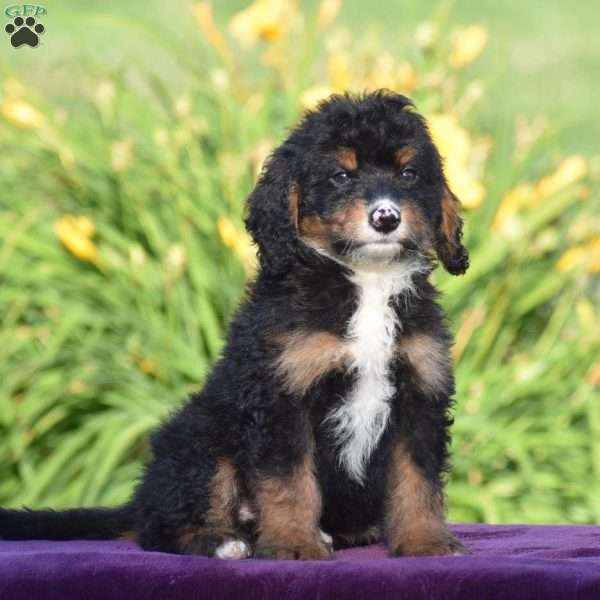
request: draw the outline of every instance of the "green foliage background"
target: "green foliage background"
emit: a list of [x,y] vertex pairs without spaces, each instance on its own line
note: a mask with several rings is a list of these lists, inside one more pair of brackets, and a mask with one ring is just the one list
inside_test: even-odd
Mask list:
[[[287,60],[284,70],[264,63],[269,41],[247,51],[225,34],[233,56],[223,58],[193,17],[190,3],[175,3],[57,2],[48,7],[44,45],[37,49],[1,47],[0,66],[0,505],[57,506],[116,504],[127,499],[147,450],[147,434],[193,390],[198,389],[221,347],[224,328],[241,295],[249,266],[241,222],[244,201],[266,148],[280,141],[301,111],[304,91],[329,83],[327,44],[339,25],[319,32],[315,23],[317,2],[302,3],[293,28],[279,44]],[[384,48],[401,64],[411,64],[418,80],[411,92],[422,112],[455,115],[473,138],[489,140],[489,155],[478,167],[486,198],[465,213],[473,267],[463,279],[436,274],[457,336],[458,386],[453,469],[449,489],[450,518],[457,520],[499,522],[600,522],[600,328],[598,324],[599,161],[592,153],[599,128],[583,99],[600,46],[580,46],[589,34],[583,18],[575,24],[560,3],[518,3],[521,19],[506,18],[496,3],[397,2],[367,11],[363,2],[347,1],[337,21],[354,33],[351,60],[357,72],[378,70],[372,59]],[[517,226],[508,233],[494,225],[510,191],[523,184],[537,190],[574,153],[586,171],[517,206],[511,215]],[[477,63],[453,70],[446,62],[458,26],[474,21],[483,23],[490,33],[489,47]],[[85,216],[96,230],[87,240],[88,253],[74,249],[78,232],[60,233],[66,215]],[[420,50],[413,39],[416,25],[425,18],[438,26],[435,45]],[[230,16],[246,2],[215,2],[216,27],[223,32]],[[559,67],[539,60],[553,50],[544,41],[558,35]],[[482,99],[465,100],[473,80],[487,88]],[[548,126],[533,126],[543,107],[550,117]],[[580,2],[579,15],[592,14],[593,3]]]

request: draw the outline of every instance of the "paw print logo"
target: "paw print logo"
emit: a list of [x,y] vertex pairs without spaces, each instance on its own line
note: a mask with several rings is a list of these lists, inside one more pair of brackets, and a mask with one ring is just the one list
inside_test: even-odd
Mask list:
[[13,21],[5,26],[6,33],[10,35],[11,44],[15,49],[25,44],[33,48],[39,45],[39,35],[44,34],[45,28],[40,22],[36,24],[36,20],[31,16],[24,19],[18,15]]

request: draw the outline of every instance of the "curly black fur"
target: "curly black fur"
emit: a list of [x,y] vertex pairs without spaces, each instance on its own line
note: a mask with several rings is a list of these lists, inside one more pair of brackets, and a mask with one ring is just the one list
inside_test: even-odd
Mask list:
[[[213,554],[223,541],[243,538],[259,556],[314,558],[326,556],[320,541],[312,539],[315,524],[296,517],[301,509],[335,539],[367,539],[366,531],[380,531],[393,554],[451,553],[461,548],[444,527],[439,511],[448,456],[451,399],[455,389],[448,351],[452,342],[434,288],[428,280],[436,255],[453,274],[465,272],[469,260],[461,242],[462,224],[443,174],[441,160],[424,123],[407,98],[384,91],[359,97],[334,96],[306,116],[271,157],[247,203],[247,227],[258,247],[260,269],[229,329],[225,349],[201,392],[197,393],[151,437],[152,457],[130,502],[122,509],[60,513],[0,511],[0,537],[7,539],[89,537],[113,537],[130,530],[145,550]],[[340,441],[328,425],[328,415],[346,399],[358,380],[354,368],[341,362],[319,370],[319,348],[307,345],[297,359],[291,350],[288,368],[302,370],[301,360],[312,361],[319,372],[302,392],[287,384],[278,368],[288,339],[317,332],[342,345],[347,342],[348,326],[357,308],[358,292],[352,273],[362,267],[356,253],[364,249],[359,235],[363,222],[341,223],[340,215],[368,209],[383,196],[410,213],[420,229],[411,229],[380,262],[367,252],[366,268],[384,268],[402,261],[417,261],[421,267],[412,276],[412,288],[389,298],[398,324],[394,336],[401,349],[404,340],[425,340],[423,363],[428,364],[430,349],[440,353],[439,361],[424,373],[408,353],[398,350],[389,361],[389,382],[395,391],[389,401],[391,414],[373,452],[368,455],[364,479],[353,477],[339,462]],[[420,543],[405,539],[394,523],[417,504],[413,520],[424,514]],[[340,177],[336,153],[341,148],[350,148],[358,166]],[[289,523],[278,534],[267,521],[279,509],[290,512]],[[313,473],[317,491],[298,498],[302,508],[285,499],[286,489],[302,495],[313,483]],[[407,160],[416,176],[397,165],[396,151],[408,146]],[[319,224],[318,240],[301,232]],[[436,384],[425,386],[424,375]],[[336,218],[341,231],[331,229]]]

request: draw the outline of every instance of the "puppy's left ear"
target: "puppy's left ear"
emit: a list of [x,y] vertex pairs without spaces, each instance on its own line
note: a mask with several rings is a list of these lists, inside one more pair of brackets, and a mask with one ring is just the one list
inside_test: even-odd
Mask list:
[[290,270],[297,255],[298,242],[297,229],[298,193],[293,185],[291,167],[292,159],[282,146],[267,161],[255,188],[248,198],[246,208],[247,212],[245,222],[247,229],[258,246],[258,254],[261,268],[269,274],[279,276]]
[[463,226],[463,222],[459,214],[459,208],[460,204],[458,199],[449,188],[446,182],[444,185],[441,206],[441,216],[439,225],[436,232],[436,237],[435,248],[439,258],[448,272],[454,275],[464,274],[469,266],[469,257],[467,249],[462,245]]

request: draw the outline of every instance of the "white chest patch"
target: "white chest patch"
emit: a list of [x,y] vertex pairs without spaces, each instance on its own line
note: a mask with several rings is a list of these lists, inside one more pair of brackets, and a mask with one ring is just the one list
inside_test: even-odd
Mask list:
[[401,293],[412,293],[414,289],[412,276],[423,268],[421,264],[412,261],[390,265],[381,270],[355,271],[350,280],[357,286],[358,304],[348,325],[347,334],[351,364],[350,369],[356,374],[356,380],[353,388],[341,405],[328,415],[327,421],[331,423],[338,446],[339,463],[353,479],[360,483],[364,480],[366,466],[386,427],[390,412],[390,400],[395,391],[389,375],[390,362],[394,354],[395,341],[401,327],[390,299]]

